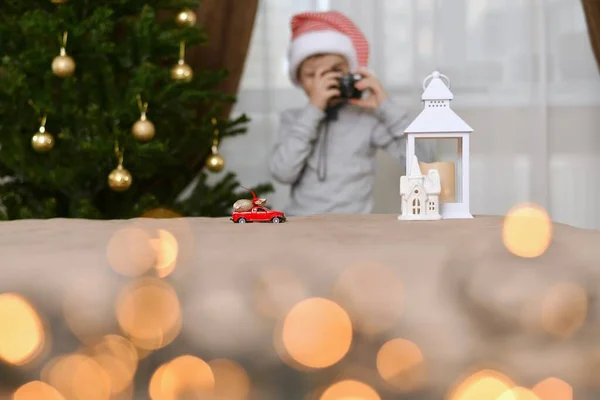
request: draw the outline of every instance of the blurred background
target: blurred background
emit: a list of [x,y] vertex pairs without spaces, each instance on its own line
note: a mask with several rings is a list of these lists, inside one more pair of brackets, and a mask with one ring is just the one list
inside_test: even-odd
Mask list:
[[[248,134],[232,128],[217,150],[227,163],[201,176],[188,208],[176,213],[169,207],[133,207],[125,213],[106,212],[95,222],[63,214],[71,218],[32,219],[33,214],[15,213],[0,224],[0,400],[596,400],[600,389],[600,250],[600,231],[577,228],[600,228],[598,171],[600,166],[600,82],[594,48],[600,16],[600,3],[573,0],[205,0],[186,21],[186,32],[160,34],[171,66],[178,62],[179,34],[198,39],[196,24],[207,29],[209,45],[190,48],[185,60],[203,81],[207,69],[229,68],[231,75],[218,89],[239,95],[232,116],[249,115]],[[304,95],[288,83],[286,60],[290,16],[306,10],[340,10],[360,24],[372,44],[372,66],[398,104],[415,116],[420,110],[421,81],[435,69],[451,78],[455,111],[474,128],[471,157],[472,213],[496,216],[431,224],[398,225],[394,214],[399,213],[398,179],[403,171],[387,154],[379,154],[375,212],[382,215],[297,218],[293,223],[233,225],[228,219],[177,217],[226,215],[240,184],[269,190],[267,161],[282,110],[305,103]],[[230,128],[228,107],[213,112],[221,126],[207,118],[196,126],[192,112],[178,118],[157,112],[151,116],[166,133],[172,121],[188,121],[173,137],[185,130],[207,151],[194,164],[204,171],[216,127]],[[27,135],[14,141],[37,169],[65,159],[55,148],[49,161],[29,149],[35,121],[31,110],[30,121],[20,126]],[[142,145],[129,138],[134,155],[156,145],[166,166],[175,157],[158,139]],[[52,167],[36,178],[62,192],[71,188]],[[275,184],[275,194],[265,196],[275,209],[286,205],[290,188]],[[112,157],[88,176],[107,186],[106,175],[117,163]],[[121,129],[125,138],[139,113],[134,100]],[[112,156],[113,135],[106,135],[96,157]],[[85,31],[80,27],[78,68],[94,66],[81,50]],[[44,57],[36,65],[52,85],[56,82]],[[105,3],[127,13],[138,0]],[[126,157],[136,183],[145,168]],[[140,192],[130,183],[124,190],[134,205]],[[169,201],[176,203],[185,180],[174,187]],[[87,10],[87,3],[52,0],[53,4],[67,4]],[[34,194],[5,207],[19,209],[21,202],[38,200]],[[53,58],[59,50],[51,43],[43,54]],[[169,70],[161,64],[159,75],[169,81]],[[160,170],[159,178],[176,176],[172,170]],[[90,137],[83,129],[77,132],[83,144]],[[174,1],[178,9],[198,2]],[[138,158],[150,165],[158,162],[150,156]],[[108,192],[118,206],[123,197]],[[17,137],[4,124],[5,137]],[[101,119],[92,114],[86,116],[101,126]],[[156,32],[142,30],[142,40]],[[180,169],[197,174],[181,162]]]
[[[595,172],[600,170],[600,78],[591,45],[582,2],[577,0],[320,0],[260,0],[253,33],[234,112],[249,114],[252,120],[249,134],[223,144],[223,152],[231,167],[247,185],[261,182],[268,175],[267,160],[282,110],[304,104],[304,93],[292,87],[286,74],[286,53],[289,40],[289,20],[294,13],[309,10],[339,10],[350,16],[363,30],[371,44],[371,66],[398,104],[409,109],[414,117],[420,110],[421,83],[433,70],[438,69],[450,78],[455,99],[451,106],[475,129],[471,143],[471,207],[474,214],[503,215],[517,202],[532,201],[545,206],[554,220],[586,228],[600,228],[600,191]],[[375,208],[376,213],[399,213],[398,180],[402,171],[386,153],[379,156]],[[285,206],[290,188],[276,184],[276,194],[268,198],[276,208]],[[598,5],[591,0],[590,9]]]

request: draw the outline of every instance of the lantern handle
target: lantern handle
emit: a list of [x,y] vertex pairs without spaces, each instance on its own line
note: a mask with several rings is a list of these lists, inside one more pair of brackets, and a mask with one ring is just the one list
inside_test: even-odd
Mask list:
[[449,78],[445,75],[435,70],[432,74],[425,78],[423,82],[423,90],[425,90],[432,79],[437,78],[444,80],[446,80],[446,85],[450,90],[451,88],[451,84]]

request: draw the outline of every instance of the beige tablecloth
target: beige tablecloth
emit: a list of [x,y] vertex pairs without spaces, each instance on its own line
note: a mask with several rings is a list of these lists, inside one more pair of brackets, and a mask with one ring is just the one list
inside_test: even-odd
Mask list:
[[[110,252],[133,250],[135,243],[117,240],[109,250],[111,240],[121,228],[141,229],[158,239],[158,228],[170,233],[177,241],[178,256],[175,270],[166,279],[177,292],[183,309],[183,329],[173,345],[162,350],[161,361],[186,352],[205,358],[228,357],[242,362],[256,383],[255,399],[281,399],[283,380],[278,371],[285,370],[272,344],[277,321],[297,302],[310,297],[332,298],[349,312],[357,331],[350,353],[332,369],[310,374],[310,380],[295,375],[286,382],[300,391],[343,375],[360,378],[380,390],[383,399],[400,397],[382,386],[374,366],[378,348],[387,340],[398,337],[412,341],[421,348],[427,367],[427,390],[444,390],[474,368],[493,366],[525,386],[556,375],[576,386],[586,388],[591,378],[598,378],[599,342],[597,297],[600,290],[600,233],[554,223],[552,245],[544,255],[533,259],[518,258],[504,249],[501,236],[502,218],[492,217],[436,222],[399,222],[394,214],[361,216],[330,216],[293,218],[282,224],[235,224],[227,219],[190,219],[111,221],[61,220],[0,222],[0,292],[18,292],[28,298],[51,327],[53,346],[46,359],[77,349],[79,344],[64,317],[65,298],[78,314],[78,336],[118,332],[114,309],[117,295],[133,278],[119,275],[110,267]],[[567,282],[585,289],[589,300],[585,322],[572,336],[562,340],[542,331],[535,311],[543,311],[542,299],[554,285]],[[569,297],[561,297],[552,304],[554,317],[568,325],[575,311]],[[140,366],[140,374],[150,374],[155,365]],[[35,380],[36,369],[22,373]]]

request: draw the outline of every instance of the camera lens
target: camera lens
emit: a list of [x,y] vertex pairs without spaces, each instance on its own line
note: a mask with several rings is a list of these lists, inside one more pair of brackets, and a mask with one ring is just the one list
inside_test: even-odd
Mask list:
[[358,74],[352,74],[350,73],[338,78],[340,84],[339,89],[340,89],[341,97],[345,99],[357,99],[362,97],[362,92],[355,87],[356,82],[363,78]]

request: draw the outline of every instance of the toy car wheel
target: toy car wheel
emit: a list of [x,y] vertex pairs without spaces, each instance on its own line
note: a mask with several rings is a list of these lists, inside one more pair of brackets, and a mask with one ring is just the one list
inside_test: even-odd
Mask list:
[[244,218],[239,218],[238,221],[238,223],[242,223],[242,224],[246,223],[246,219]]
[[280,221],[281,221],[279,217],[275,217],[273,218],[272,219],[272,223],[280,223]]

